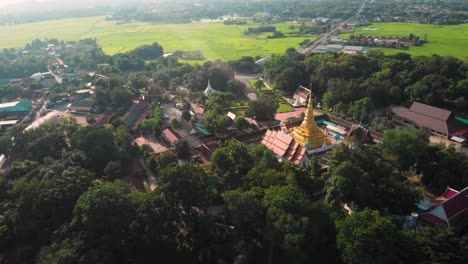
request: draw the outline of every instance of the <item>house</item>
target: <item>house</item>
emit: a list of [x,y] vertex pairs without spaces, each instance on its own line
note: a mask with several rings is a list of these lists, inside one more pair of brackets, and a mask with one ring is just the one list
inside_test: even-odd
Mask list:
[[145,101],[139,101],[139,102],[135,104],[135,103],[130,107],[123,117],[121,117],[122,122],[132,131],[136,131],[138,127],[138,124],[142,121],[147,117],[151,110],[151,108],[149,104]]
[[179,120],[179,126],[177,127],[172,127],[175,132],[181,137],[181,140],[186,141],[184,142],[188,143],[189,147],[193,150],[200,148],[202,146],[202,142],[200,140],[196,135],[198,133],[196,129],[184,119],[180,119],[182,120]]
[[303,168],[307,168],[310,164],[310,160],[305,147],[300,146],[291,136],[280,131],[267,130],[263,139],[262,144],[272,151],[273,151],[280,161],[288,161],[292,162],[298,166]]
[[361,46],[344,46],[342,50],[342,52],[348,54],[365,53],[367,52],[367,49],[365,47]]
[[17,101],[5,103],[0,104],[0,116],[5,117],[18,117],[27,115],[33,108],[32,102],[29,100],[20,100],[22,101]]
[[419,128],[425,128],[429,130],[431,134],[445,138],[450,138],[452,135],[461,136],[468,134],[468,125],[456,119],[452,112],[447,110],[435,107],[417,102],[413,102],[410,108],[399,107],[397,106],[391,109],[394,115],[395,120],[400,123],[413,126]]
[[67,109],[72,112],[76,112],[87,113],[91,112],[93,109],[94,104],[93,100],[80,100],[72,103],[67,106]]
[[162,133],[163,138],[165,139],[172,144],[174,144],[179,141],[180,141],[182,137],[173,129],[171,127],[167,127],[169,128],[164,129]]
[[0,123],[0,131],[4,130],[14,125],[20,121],[18,120],[1,120]]
[[191,115],[195,117],[196,119],[200,120],[202,119],[205,112],[205,110],[203,106],[195,104],[196,103],[191,103],[190,105]]
[[419,215],[421,222],[427,225],[431,226],[451,228],[458,230],[468,225],[468,186],[463,189],[464,190],[458,191],[448,187],[442,196],[438,197],[435,202],[436,204],[423,212]]
[[234,121],[237,117],[237,115],[231,112],[228,112],[227,115],[230,119]]
[[313,52],[317,53],[321,53],[332,52],[336,53],[341,51],[343,47],[342,45],[338,45],[330,44],[332,45],[328,44],[330,45],[319,45],[315,48],[314,48]]
[[263,66],[266,62],[270,61],[273,58],[270,56],[266,57],[260,59],[256,61],[255,60],[255,64],[259,66]]
[[74,100],[82,98],[89,98],[94,94],[94,90],[90,89],[82,89],[73,92],[73,96],[72,96]]
[[294,107],[305,106],[307,102],[307,100],[311,92],[310,89],[307,88],[302,86],[298,86],[300,87],[295,91],[294,96],[295,102],[293,106],[295,106]]
[[110,119],[110,118],[114,112],[110,110],[106,110],[106,111],[100,114],[96,119],[93,125],[96,126],[102,126],[108,123]]
[[200,159],[202,163],[206,165],[210,163],[211,157],[213,152],[220,147],[218,143],[214,141],[211,141],[201,145],[199,149],[197,154]]

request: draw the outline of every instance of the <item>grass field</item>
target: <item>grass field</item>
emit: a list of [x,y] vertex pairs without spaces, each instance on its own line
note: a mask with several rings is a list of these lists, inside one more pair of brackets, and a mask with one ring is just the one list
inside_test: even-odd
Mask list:
[[[358,27],[353,34],[355,35],[376,36],[382,35],[387,36],[408,36],[411,32],[423,40],[426,33],[428,42],[421,47],[411,47],[407,50],[392,49],[380,48],[387,54],[393,54],[401,52],[405,52],[414,55],[428,55],[437,54],[446,56],[450,55],[462,59],[468,57],[468,24],[454,25],[434,25],[410,23],[378,23],[367,26]],[[343,34],[342,37],[347,38],[351,34]]]
[[294,111],[294,109],[290,104],[286,103],[280,103],[278,110],[277,108],[277,113],[281,113],[290,112]]
[[[207,60],[222,59],[226,60],[239,58],[243,56],[266,56],[277,53],[283,53],[289,47],[298,47],[300,42],[307,38],[313,40],[315,36],[299,37],[292,37],[277,39],[267,39],[268,33],[244,38],[243,33],[249,27],[258,26],[250,23],[246,25],[231,25],[227,26],[220,23],[161,24],[141,23],[118,23],[114,21],[105,21],[104,16],[87,18],[55,20],[35,23],[6,26],[0,26],[0,48],[20,48],[34,39],[55,38],[61,40],[77,40],[87,38],[95,38],[107,54],[127,51],[142,45],[157,42],[163,46],[165,52],[172,52],[177,50],[190,51],[201,50]],[[293,33],[288,28],[292,23],[272,24],[284,33]]]

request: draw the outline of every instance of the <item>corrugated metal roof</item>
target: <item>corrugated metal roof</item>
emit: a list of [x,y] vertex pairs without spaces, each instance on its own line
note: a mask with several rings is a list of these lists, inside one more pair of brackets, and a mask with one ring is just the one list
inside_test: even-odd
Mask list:
[[28,112],[32,110],[32,102],[29,100],[23,100],[21,101],[12,102],[1,104],[0,105],[0,112]]
[[448,119],[452,113],[453,112],[443,109],[424,104],[416,102],[413,102],[413,103],[409,109],[410,111],[423,115],[436,119],[444,121],[448,120]]

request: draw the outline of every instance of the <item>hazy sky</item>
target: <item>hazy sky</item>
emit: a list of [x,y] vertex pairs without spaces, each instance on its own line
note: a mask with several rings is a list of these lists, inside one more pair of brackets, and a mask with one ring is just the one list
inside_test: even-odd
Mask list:
[[43,3],[52,2],[59,3],[65,5],[71,3],[77,4],[78,3],[85,4],[83,5],[110,4],[125,3],[138,2],[142,3],[149,2],[157,2],[162,0],[0,0],[0,7],[5,6],[14,6],[27,4],[38,3]]
[[31,3],[35,2],[38,3],[50,1],[52,0],[0,0],[0,6],[4,6],[19,5],[24,4]]
[[0,7],[13,6],[17,7],[23,5],[51,3],[62,5],[79,4],[87,6],[91,5],[102,4],[115,4],[120,3],[143,2],[157,2],[157,0],[0,0]]

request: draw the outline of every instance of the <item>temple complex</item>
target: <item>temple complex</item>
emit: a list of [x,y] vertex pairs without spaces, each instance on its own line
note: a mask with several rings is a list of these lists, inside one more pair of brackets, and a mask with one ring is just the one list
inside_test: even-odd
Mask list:
[[326,135],[320,128],[315,121],[313,110],[313,106],[312,93],[309,97],[308,107],[303,121],[301,125],[297,127],[295,127],[291,133],[291,135],[297,143],[298,143],[302,146],[307,148],[309,150],[313,150],[321,147],[325,145],[330,145],[331,143],[330,139]]

